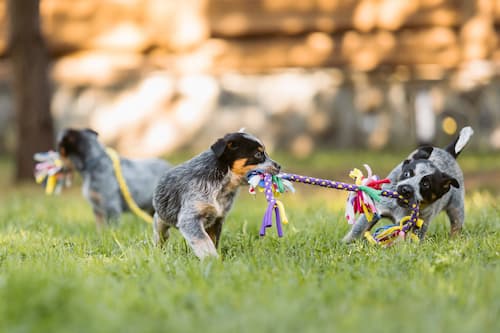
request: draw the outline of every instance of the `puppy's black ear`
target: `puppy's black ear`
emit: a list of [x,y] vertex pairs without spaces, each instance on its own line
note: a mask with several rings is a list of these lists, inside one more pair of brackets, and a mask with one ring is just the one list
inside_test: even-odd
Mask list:
[[433,147],[429,146],[424,146],[426,147],[420,147],[416,153],[411,157],[416,160],[421,159],[429,159],[430,156],[433,150]]
[[84,131],[88,133],[93,134],[96,136],[98,136],[98,134],[95,130],[88,128],[84,129]]
[[235,150],[239,148],[239,146],[236,142],[232,141],[228,141],[230,142],[227,142],[227,148],[229,148],[231,150]]
[[442,174],[443,180],[443,188],[449,188],[450,186],[450,185],[456,188],[460,188],[460,186],[457,180],[446,173],[444,173]]
[[211,149],[214,153],[217,158],[220,158],[224,152],[226,148],[226,142],[223,138],[219,138],[211,147]]

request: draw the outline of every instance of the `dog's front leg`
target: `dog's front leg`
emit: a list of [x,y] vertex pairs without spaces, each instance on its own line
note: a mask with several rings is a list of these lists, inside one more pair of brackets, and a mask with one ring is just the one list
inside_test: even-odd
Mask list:
[[221,218],[217,218],[213,224],[210,227],[206,228],[206,230],[209,236],[212,240],[215,245],[216,248],[218,248],[221,233],[224,220]]
[[96,223],[96,227],[98,231],[101,231],[105,225],[104,210],[99,208],[100,207],[93,207],[93,211]]
[[369,223],[365,216],[366,215],[361,215],[356,221],[349,232],[345,235],[342,241],[345,243],[350,243],[359,238],[362,236],[369,226]]
[[154,244],[157,246],[163,246],[166,241],[168,240],[169,236],[169,230],[170,226],[162,219],[159,217],[158,213],[154,214],[153,230]]
[[215,245],[207,233],[204,228],[205,216],[201,216],[193,211],[194,212],[182,212],[179,214],[177,227],[188,242],[195,254],[199,259],[203,259],[209,256],[214,257],[218,257]]
[[98,230],[102,230],[105,224],[106,220],[106,211],[104,207],[103,206],[103,200],[102,196],[99,192],[95,191],[89,191],[88,194],[88,199],[91,204],[93,211],[96,223],[96,226]]

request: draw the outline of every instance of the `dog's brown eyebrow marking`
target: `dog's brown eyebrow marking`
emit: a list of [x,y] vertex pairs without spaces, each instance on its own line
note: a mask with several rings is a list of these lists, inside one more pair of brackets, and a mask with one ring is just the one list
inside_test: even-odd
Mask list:
[[264,150],[264,147],[260,146],[257,148],[259,150],[257,151],[264,152],[265,148]]

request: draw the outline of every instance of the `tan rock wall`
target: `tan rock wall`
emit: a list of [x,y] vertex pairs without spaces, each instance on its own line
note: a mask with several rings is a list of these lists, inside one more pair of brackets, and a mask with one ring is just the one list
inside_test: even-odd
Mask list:
[[[317,147],[407,147],[417,143],[415,97],[421,93],[431,96],[435,120],[435,140],[442,141],[446,138],[440,122],[450,115],[458,126],[469,123],[478,128],[476,145],[500,150],[500,114],[496,105],[500,105],[500,0],[426,0],[412,1],[390,0],[191,0],[175,1],[153,0],[41,0],[43,30],[53,61],[51,76],[55,85],[52,108],[58,126],[91,126],[98,130],[104,140],[130,155],[154,155],[185,147],[198,147],[225,132],[245,127],[263,137],[269,145],[305,154]],[[0,0],[0,55],[7,55],[5,0]],[[11,120],[9,96],[4,84],[0,84],[1,119]],[[9,74],[0,64],[0,81],[5,82]]]

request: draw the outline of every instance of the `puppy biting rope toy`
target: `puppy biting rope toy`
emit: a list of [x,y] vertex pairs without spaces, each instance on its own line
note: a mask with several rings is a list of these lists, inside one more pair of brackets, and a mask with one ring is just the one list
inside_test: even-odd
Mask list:
[[293,186],[290,182],[268,173],[263,173],[260,171],[254,171],[247,176],[250,187],[249,191],[251,194],[255,194],[257,189],[264,191],[268,205],[262,223],[260,231],[260,236],[264,236],[267,228],[272,227],[272,215],[274,210],[275,216],[277,231],[279,237],[283,237],[282,224],[287,224],[288,222],[284,207],[281,201],[275,199],[275,195],[278,196],[282,193],[289,191],[294,192]]
[[[389,190],[381,190],[381,184],[390,183],[390,180],[386,179],[379,180],[377,176],[373,176],[369,167],[370,166],[364,165],[368,172],[368,177],[364,177],[360,170],[354,169],[349,175],[356,180],[356,184],[350,184],[317,178],[285,173],[272,177],[286,181],[290,181],[319,186],[352,192],[349,196],[346,207],[346,217],[349,223],[354,223],[356,213],[364,214],[370,223],[378,213],[374,201],[380,201],[380,196],[398,199],[402,200],[408,203],[410,202],[397,192]],[[412,232],[416,228],[420,228],[424,221],[418,219],[419,213],[419,206],[415,202],[412,206],[412,215],[402,219],[398,225],[393,225],[377,229],[374,235],[364,236],[372,243],[378,243],[384,245],[389,245],[394,239],[397,236],[405,238],[408,234],[410,239],[415,240],[419,238]],[[266,195],[269,205],[264,218],[261,233],[263,236],[264,222],[267,227],[272,226],[269,221],[272,217],[273,199],[271,190],[271,196]],[[267,175],[259,171],[254,171],[249,178],[258,176],[265,180]],[[282,234],[281,226],[277,219],[278,235]],[[264,183],[264,188],[269,188],[271,183]],[[376,221],[371,226],[372,228]]]
[[62,161],[58,153],[54,151],[48,151],[34,154],[34,160],[38,162],[35,166],[34,174],[36,183],[41,184],[45,189],[45,193],[49,195],[54,193],[59,194],[61,191],[63,186],[69,187],[71,184],[70,174],[65,169]]

